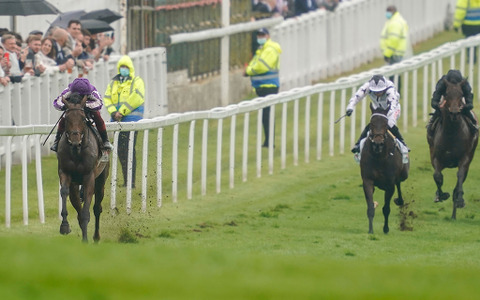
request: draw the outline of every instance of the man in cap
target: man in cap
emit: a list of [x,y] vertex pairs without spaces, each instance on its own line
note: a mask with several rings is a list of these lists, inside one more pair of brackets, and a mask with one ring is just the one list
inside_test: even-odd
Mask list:
[[[389,5],[386,10],[386,16],[387,20],[381,33],[380,46],[384,56],[384,60],[390,65],[396,64],[402,60],[406,53],[409,42],[408,38],[409,34],[409,29],[407,23],[397,10],[397,8],[393,5]],[[398,83],[397,81],[398,90],[401,90],[401,86],[400,77]],[[393,75],[389,79],[393,82]]]
[[[279,79],[280,53],[283,53],[279,44],[270,39],[270,35],[268,29],[262,28],[257,31],[257,41],[259,46],[244,72],[244,76],[250,76],[252,85],[258,97],[264,97],[271,94],[277,94],[280,86]],[[263,147],[269,147],[269,127],[270,107],[264,107],[262,113],[262,119],[265,137]]]

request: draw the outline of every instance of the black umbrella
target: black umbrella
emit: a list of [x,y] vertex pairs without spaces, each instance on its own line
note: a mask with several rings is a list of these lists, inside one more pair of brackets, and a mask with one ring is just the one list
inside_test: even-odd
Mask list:
[[82,28],[88,29],[90,33],[93,34],[109,31],[113,31],[114,29],[106,22],[99,20],[89,19],[87,20],[80,20],[81,24],[82,24]]
[[111,23],[123,17],[122,15],[109,9],[102,9],[98,10],[95,10],[87,13],[82,16],[81,19],[91,19],[100,20],[109,23]]
[[68,25],[69,21],[76,19],[76,20],[80,20],[80,17],[85,14],[85,10],[76,10],[72,11],[69,11],[59,14],[55,20],[50,24],[50,27],[60,27],[66,29]]
[[11,16],[19,16],[17,15],[26,16],[30,15],[53,14],[57,14],[61,12],[58,9],[48,2],[44,0],[0,0],[0,15]]

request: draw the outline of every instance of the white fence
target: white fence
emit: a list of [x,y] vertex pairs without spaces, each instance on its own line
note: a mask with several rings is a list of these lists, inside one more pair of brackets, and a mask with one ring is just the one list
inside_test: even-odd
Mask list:
[[[341,3],[334,13],[321,10],[302,15],[297,18],[288,19],[272,29],[272,35],[283,47],[280,72],[281,90],[285,91],[296,87],[310,85],[312,81],[353,69],[359,65],[381,55],[379,49],[379,36],[385,20],[384,16],[386,5],[385,0],[356,0]],[[59,114],[52,107],[51,102],[77,75],[76,70],[72,74],[60,73],[45,76],[25,78],[21,84],[12,84],[6,87],[0,86],[0,98],[3,102],[0,106],[0,125],[10,126],[12,120],[18,125],[55,124]],[[164,48],[153,48],[130,53],[136,69],[136,74],[144,78],[146,85],[145,117],[150,118],[168,114],[166,52]],[[455,0],[394,0],[390,3],[397,5],[398,9],[408,22],[410,26],[412,42],[422,41],[443,29],[448,7],[454,8]],[[97,87],[100,93],[104,92],[109,81],[116,72],[116,61],[114,58],[108,62],[97,63],[94,69],[87,76]],[[5,158],[5,139],[0,138],[0,170],[4,164]],[[14,161],[18,160],[21,148],[14,141],[12,148]],[[105,119],[110,119],[105,109],[101,111]],[[237,24],[236,27],[250,28],[252,24],[241,26]],[[28,143],[28,154],[32,149],[32,143]],[[223,85],[228,84],[229,80],[222,80]],[[204,39],[212,38],[205,34]]]
[[[141,149],[137,155],[141,160],[141,176],[137,176],[141,184],[141,193],[139,197],[132,196],[131,188],[126,189],[125,206],[127,213],[134,209],[145,211],[150,207],[161,206],[165,197],[170,197],[173,202],[177,201],[179,192],[185,193],[185,198],[191,199],[195,196],[205,195],[209,187],[219,194],[224,187],[234,188],[236,181],[247,181],[250,176],[260,177],[267,172],[273,174],[276,166],[282,169],[288,166],[287,153],[293,157],[293,166],[299,163],[302,149],[305,163],[309,162],[311,156],[319,161],[325,148],[331,156],[344,153],[346,147],[351,147],[359,133],[366,123],[368,101],[364,101],[347,122],[344,118],[339,124],[334,125],[334,120],[344,113],[347,99],[358,87],[376,73],[388,75],[402,76],[402,120],[399,124],[404,132],[411,126],[417,126],[419,121],[426,121],[429,110],[430,95],[438,78],[450,68],[460,69],[477,90],[480,84],[480,63],[475,73],[473,61],[474,46],[480,45],[480,36],[446,44],[436,49],[393,66],[389,66],[341,79],[329,84],[319,84],[296,89],[222,108],[153,118],[136,123],[108,123],[107,129],[115,132],[114,146],[117,146],[118,131],[144,131],[143,144],[136,145]],[[35,147],[38,190],[34,199],[38,199],[38,213],[40,222],[45,222],[42,176],[41,146],[40,142],[50,129],[49,125],[37,126],[0,126],[0,134],[7,137],[6,148],[10,147],[13,138],[19,136],[25,144],[29,135]],[[261,111],[266,106],[271,106],[271,134],[276,123],[275,149],[262,150],[262,134]],[[5,215],[6,226],[10,227],[12,161],[7,148],[6,154]],[[28,224],[29,217],[27,179],[27,154],[25,150],[22,155],[22,207],[24,224]],[[117,164],[113,163],[111,173],[110,206],[113,211],[117,208]],[[215,151],[215,162],[207,161],[209,151]],[[470,49],[469,62],[466,66],[466,49]],[[189,138],[178,133],[185,128]],[[152,144],[149,140],[149,132],[156,138]],[[132,199],[138,200],[139,208],[132,204]],[[149,158],[156,159],[155,163],[148,162]],[[223,136],[229,136],[228,141],[223,141]],[[217,126],[209,126],[210,122],[215,122]],[[423,95],[419,101],[417,94]],[[212,130],[217,134],[208,134]],[[242,133],[237,138],[237,131]]]

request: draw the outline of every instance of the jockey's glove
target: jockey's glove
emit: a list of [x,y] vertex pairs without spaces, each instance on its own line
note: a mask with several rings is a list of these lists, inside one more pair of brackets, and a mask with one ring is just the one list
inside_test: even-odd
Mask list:
[[353,111],[352,109],[347,109],[346,111],[346,115],[348,116],[352,116],[351,115]]
[[471,111],[469,110],[473,109],[473,104],[471,103],[466,103],[462,109],[464,112]]

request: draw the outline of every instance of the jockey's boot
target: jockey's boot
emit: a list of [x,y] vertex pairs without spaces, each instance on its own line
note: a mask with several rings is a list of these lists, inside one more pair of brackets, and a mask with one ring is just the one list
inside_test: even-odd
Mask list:
[[440,114],[439,110],[435,110],[435,112],[433,113],[431,113],[431,117],[429,121],[429,122],[426,127],[427,129],[427,133],[429,136],[433,136],[435,127],[435,123],[438,118],[440,115]]
[[478,126],[477,121],[473,112],[471,110],[467,112],[467,116],[468,116],[471,122],[471,128],[474,130],[478,130]]
[[57,132],[56,135],[53,145],[49,148],[53,151],[56,152],[58,151],[58,144],[61,138],[62,134],[61,132]]
[[110,142],[108,138],[107,132],[105,131],[99,131],[99,133],[102,139],[103,143],[103,149],[111,151],[112,149],[113,151],[113,146]]
[[398,140],[407,148],[410,153],[410,147],[409,149],[406,143],[403,138],[403,137],[400,133],[398,127],[395,125],[389,129],[390,131],[395,137]]
[[355,154],[360,153],[360,143],[362,140],[362,139],[366,138],[369,130],[369,125],[367,125],[362,132],[361,135],[354,146],[351,150],[351,152]]
[[360,144],[358,141],[358,144],[357,142],[351,150],[352,153],[356,154],[360,152]]

